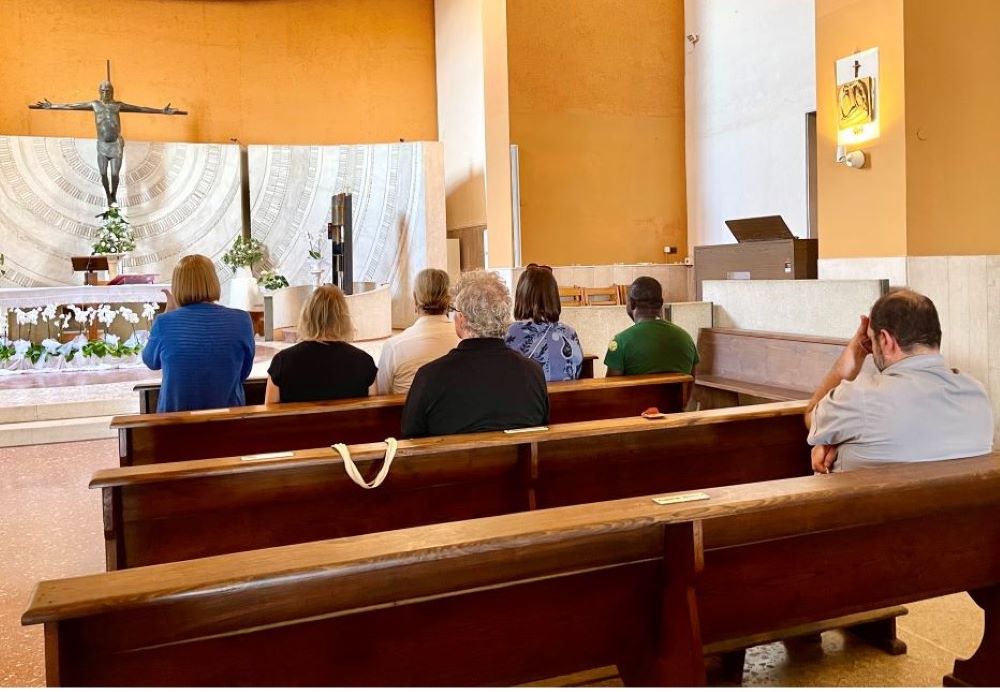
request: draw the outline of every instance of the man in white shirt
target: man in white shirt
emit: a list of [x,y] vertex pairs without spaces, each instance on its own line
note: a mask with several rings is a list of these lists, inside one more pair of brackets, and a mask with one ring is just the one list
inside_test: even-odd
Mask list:
[[376,388],[378,394],[404,394],[408,392],[418,369],[425,364],[444,356],[458,345],[459,339],[454,326],[446,314],[450,304],[448,273],[439,269],[425,269],[418,274],[415,281],[414,297],[415,307],[418,318],[414,324],[403,332],[391,338],[384,344],[379,361]]
[[[882,297],[872,306],[870,318],[862,316],[859,328],[810,401],[804,418],[810,430],[808,441],[813,447],[812,468],[819,473],[881,466],[887,463],[943,460],[988,454],[992,449],[994,430],[991,404],[981,383],[948,367],[940,353],[941,331],[938,315],[931,299],[909,290],[897,290]],[[872,355],[876,372],[861,372],[868,354]]]

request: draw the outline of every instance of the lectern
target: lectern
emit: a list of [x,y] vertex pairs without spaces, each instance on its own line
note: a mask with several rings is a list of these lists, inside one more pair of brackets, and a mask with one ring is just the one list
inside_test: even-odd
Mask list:
[[71,257],[72,266],[74,272],[85,272],[84,281],[84,285],[103,285],[105,282],[100,281],[97,276],[97,272],[110,270],[107,257],[98,255],[92,255],[86,256]]
[[737,244],[730,244],[695,247],[694,258],[697,301],[702,299],[702,284],[703,280],[748,279],[817,279],[818,243],[817,239],[798,239],[793,235],[781,216],[769,216],[725,221],[736,240]]

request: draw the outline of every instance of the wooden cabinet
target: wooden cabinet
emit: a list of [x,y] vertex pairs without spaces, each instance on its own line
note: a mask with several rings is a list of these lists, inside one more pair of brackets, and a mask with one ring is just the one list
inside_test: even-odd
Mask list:
[[818,240],[814,239],[782,239],[751,241],[732,244],[696,247],[694,251],[694,262],[697,300],[702,300],[702,280],[743,279],[787,279],[817,279]]

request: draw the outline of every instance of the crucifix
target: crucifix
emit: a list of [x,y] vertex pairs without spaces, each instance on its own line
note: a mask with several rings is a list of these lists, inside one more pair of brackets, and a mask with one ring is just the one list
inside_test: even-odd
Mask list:
[[98,85],[99,99],[77,103],[55,104],[46,99],[27,106],[31,109],[94,111],[97,133],[97,164],[106,196],[108,207],[117,206],[116,196],[123,162],[124,142],[121,132],[120,113],[125,112],[173,115],[187,115],[186,111],[173,108],[169,103],[163,108],[156,108],[133,105],[114,99],[114,90],[110,80],[110,60],[107,60],[107,79]]

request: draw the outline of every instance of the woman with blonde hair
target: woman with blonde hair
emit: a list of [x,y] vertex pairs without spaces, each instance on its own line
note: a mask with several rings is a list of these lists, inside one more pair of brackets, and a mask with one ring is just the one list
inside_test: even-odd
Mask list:
[[166,291],[167,305],[165,312],[155,319],[142,354],[143,361],[152,370],[163,370],[163,374],[157,412],[168,412],[241,406],[245,403],[243,382],[250,373],[255,353],[254,333],[250,316],[247,312],[217,305],[221,292],[220,282],[212,261],[204,255],[187,255],[180,260],[173,271],[171,289]]
[[449,276],[444,270],[429,268],[418,273],[415,279],[413,296],[417,321],[401,333],[391,338],[383,345],[378,366],[377,387],[378,394],[404,394],[409,391],[416,373],[422,366],[447,354],[458,345],[459,339],[453,324],[446,314],[451,303],[449,291]]
[[367,396],[369,388],[375,380],[376,366],[371,356],[347,342],[354,332],[345,296],[337,286],[325,285],[316,289],[302,307],[298,327],[299,343],[274,355],[269,370],[264,403],[324,400]]

